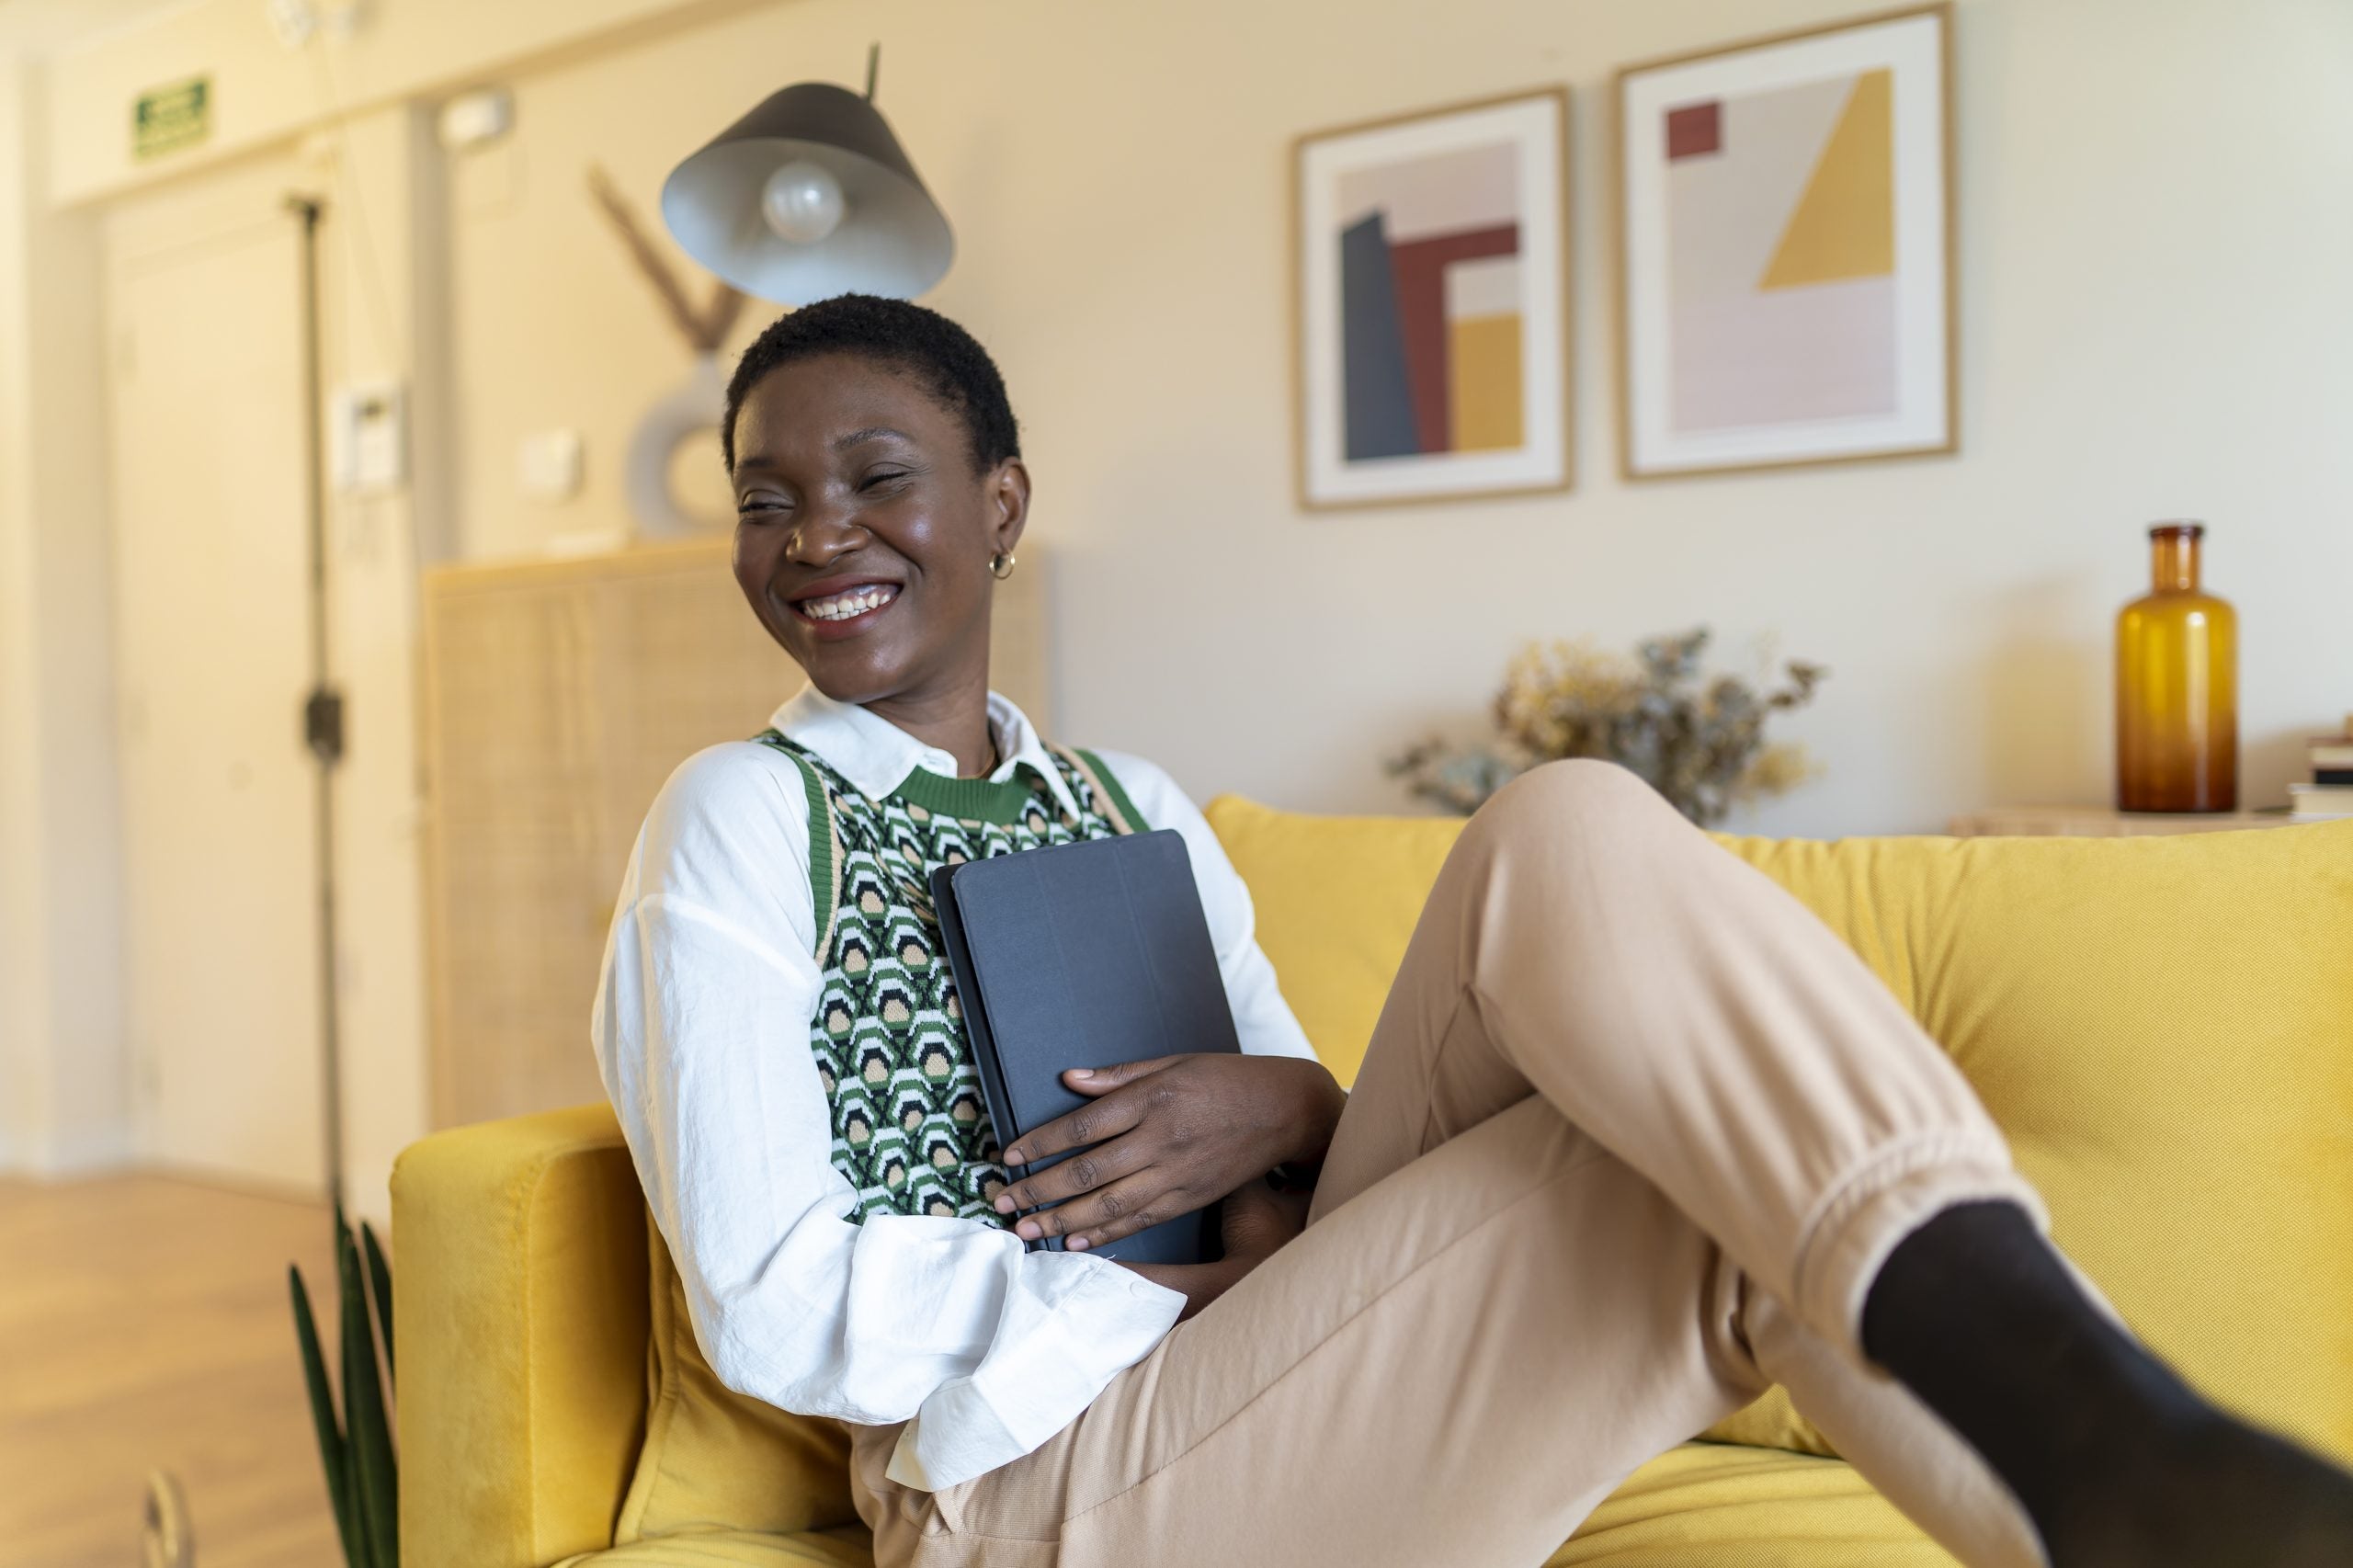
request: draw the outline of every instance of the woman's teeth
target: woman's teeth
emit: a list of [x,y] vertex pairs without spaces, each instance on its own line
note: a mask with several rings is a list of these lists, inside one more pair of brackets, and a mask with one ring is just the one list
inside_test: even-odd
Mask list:
[[820,599],[802,601],[799,608],[810,618],[824,620],[845,619],[881,607],[895,597],[899,590],[894,585],[878,585]]

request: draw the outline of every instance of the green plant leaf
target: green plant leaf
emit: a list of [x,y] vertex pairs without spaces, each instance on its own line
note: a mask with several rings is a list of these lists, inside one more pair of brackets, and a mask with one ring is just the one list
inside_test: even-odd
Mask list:
[[289,1281],[294,1317],[307,1388],[330,1500],[347,1564],[360,1568],[358,1526],[352,1512],[348,1471],[348,1445],[336,1414],[306,1287],[298,1267],[289,1266]]
[[358,1482],[359,1513],[368,1554],[367,1568],[394,1568],[397,1563],[397,1478],[358,1250],[348,1229],[338,1215],[338,1258],[342,1290],[342,1321],[346,1371],[345,1400],[353,1460]]
[[377,1326],[382,1344],[385,1382],[397,1388],[394,1351],[392,1278],[388,1263],[370,1226],[363,1219],[359,1227],[364,1260],[372,1289],[377,1313]]
[[348,1568],[373,1568],[373,1556],[369,1548],[365,1509],[361,1491],[359,1471],[356,1459],[346,1467],[345,1506],[354,1522],[353,1528],[355,1551],[348,1559]]
[[355,1297],[347,1283],[347,1261],[350,1252],[350,1236],[339,1208],[335,1213],[335,1274],[338,1285],[335,1325],[338,1351],[338,1376],[346,1418],[348,1460],[346,1467],[346,1503],[353,1521],[356,1551],[349,1560],[349,1568],[375,1568],[367,1500],[357,1450],[358,1433],[352,1416],[357,1379],[351,1327],[351,1303]]

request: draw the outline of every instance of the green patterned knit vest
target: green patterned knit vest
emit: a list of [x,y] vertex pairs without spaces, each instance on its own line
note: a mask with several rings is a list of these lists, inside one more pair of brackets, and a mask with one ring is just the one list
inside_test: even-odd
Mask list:
[[853,1224],[873,1214],[937,1215],[1007,1223],[991,1206],[1008,1178],[987,1109],[929,892],[928,876],[936,866],[1141,830],[1146,826],[1101,760],[1089,752],[1050,748],[1081,814],[1068,817],[1044,782],[1025,769],[1008,782],[949,778],[916,769],[883,800],[871,800],[812,750],[770,729],[755,738],[799,763],[809,800],[813,898],[819,928],[815,951],[823,980],[809,1041],[832,1108],[832,1162],[858,1196]]

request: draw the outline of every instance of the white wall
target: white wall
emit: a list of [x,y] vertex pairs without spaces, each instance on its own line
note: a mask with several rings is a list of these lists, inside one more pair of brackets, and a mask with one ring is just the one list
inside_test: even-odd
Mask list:
[[124,1153],[129,1097],[119,939],[120,899],[100,387],[97,358],[96,228],[89,215],[54,210],[43,173],[50,132],[40,58],[58,39],[133,8],[122,3],[18,0],[0,12],[0,1167],[58,1174],[109,1163]]
[[[870,37],[884,41],[881,102],[958,228],[958,264],[930,301],[975,328],[1006,368],[1039,487],[1034,527],[1056,547],[1063,727],[1075,738],[1153,754],[1199,794],[1232,788],[1298,808],[1398,810],[1377,757],[1429,725],[1475,727],[1506,656],[1523,637],[1591,633],[1610,643],[1706,621],[1739,661],[1760,633],[1836,671],[1815,707],[1791,726],[1828,767],[1821,782],[1736,825],[1808,835],[1921,830],[1979,804],[2106,798],[2110,618],[2146,581],[2143,524],[2175,515],[2208,519],[2211,582],[2242,609],[2247,798],[2281,801],[2301,737],[2353,707],[2353,657],[2340,644],[2353,561],[2353,8],[2336,0],[1961,0],[1957,17],[1963,450],[1959,458],[1626,486],[1614,475],[1605,154],[1609,80],[1620,63],[1852,12],[1843,0],[1404,5],[1208,3],[1181,7],[804,0],[517,77],[517,134],[453,215],[466,543],[494,555],[619,517],[614,462],[635,413],[686,361],[579,187],[585,162],[602,158],[647,212],[672,161],[783,80],[857,80]],[[1304,517],[1290,505],[1288,151],[1302,130],[1560,80],[1574,90],[1578,487],[1567,496]],[[514,494],[514,441],[551,424],[588,433],[591,484],[569,507],[538,508]]]

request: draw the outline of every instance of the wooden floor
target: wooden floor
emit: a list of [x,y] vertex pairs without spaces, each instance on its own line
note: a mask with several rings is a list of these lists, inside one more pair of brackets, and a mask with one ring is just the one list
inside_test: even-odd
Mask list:
[[125,1176],[52,1185],[0,1180],[0,1568],[129,1568],[137,1564],[145,1478],[151,1467],[175,1472],[186,1492],[199,1568],[331,1568],[340,1562],[301,1372],[284,1274],[289,1262],[300,1264],[322,1312],[331,1317],[331,1222],[324,1206],[240,1193],[153,1176]]

